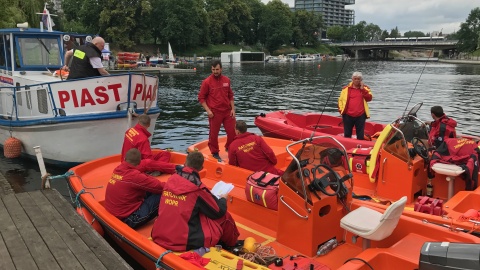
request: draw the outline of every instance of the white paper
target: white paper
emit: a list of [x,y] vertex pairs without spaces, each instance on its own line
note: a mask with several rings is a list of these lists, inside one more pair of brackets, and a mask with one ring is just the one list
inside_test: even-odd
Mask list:
[[218,181],[220,182],[217,182],[213,188],[212,187],[211,193],[217,197],[217,198],[221,198],[224,195],[229,193],[234,187],[234,185],[230,183],[226,183],[222,181]]

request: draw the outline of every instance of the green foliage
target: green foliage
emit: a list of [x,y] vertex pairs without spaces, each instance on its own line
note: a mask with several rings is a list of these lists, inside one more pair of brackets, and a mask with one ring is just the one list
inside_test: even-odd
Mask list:
[[401,37],[401,36],[398,30],[398,27],[393,28],[395,29],[391,29],[391,31],[389,37],[393,38],[400,37]]
[[409,31],[404,33],[404,37],[425,37],[425,34],[423,32],[419,31]]
[[288,44],[293,33],[292,28],[292,14],[287,4],[285,4],[279,0],[272,0],[265,6],[267,7],[265,13],[263,13],[262,20],[260,24],[260,29],[263,34],[263,38],[261,40],[270,53],[277,49],[283,44]]
[[292,41],[295,47],[303,46],[307,44],[311,45],[315,45],[318,43],[318,39],[320,31],[323,25],[323,20],[322,16],[317,14],[313,12],[309,12],[305,10],[298,10],[294,12],[293,19],[293,32]]
[[334,41],[341,41],[344,34],[346,30],[344,27],[340,26],[332,26],[327,29],[327,38],[328,38]]
[[457,33],[457,35],[459,42],[457,46],[460,51],[465,52],[472,52],[479,48],[480,44],[480,8],[477,7],[471,11],[466,21],[467,22],[462,23],[460,29]]

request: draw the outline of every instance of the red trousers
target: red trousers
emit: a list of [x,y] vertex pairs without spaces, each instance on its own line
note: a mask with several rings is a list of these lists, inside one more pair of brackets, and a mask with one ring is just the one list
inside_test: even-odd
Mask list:
[[211,118],[209,118],[209,125],[210,129],[209,134],[209,140],[208,145],[210,150],[212,154],[219,153],[218,136],[222,123],[227,135],[227,141],[225,145],[225,149],[228,149],[229,145],[234,139],[236,135],[235,132],[235,128],[236,122],[235,118],[230,116],[231,111],[227,111],[225,112],[214,112],[214,116]]
[[223,232],[220,241],[224,243],[228,246],[235,246],[236,243],[240,234],[236,226],[235,222],[229,212],[227,211],[223,217],[213,221],[217,222],[221,227]]
[[157,153],[150,159],[142,159],[140,163],[136,168],[142,172],[151,171],[159,171],[163,173],[166,173],[171,174],[175,173],[175,164],[169,162],[171,156],[170,152],[166,151],[162,151],[158,153]]

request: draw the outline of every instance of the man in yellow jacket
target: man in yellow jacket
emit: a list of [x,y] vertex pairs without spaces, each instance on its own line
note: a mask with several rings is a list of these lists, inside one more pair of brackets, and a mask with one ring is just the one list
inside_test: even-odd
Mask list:
[[362,72],[354,72],[352,76],[352,81],[347,86],[343,87],[338,100],[338,110],[342,116],[344,127],[344,137],[352,138],[353,128],[355,125],[356,135],[357,139],[362,140],[364,139],[364,131],[366,119],[370,117],[369,108],[367,102],[371,101],[373,97],[370,88],[363,83]]

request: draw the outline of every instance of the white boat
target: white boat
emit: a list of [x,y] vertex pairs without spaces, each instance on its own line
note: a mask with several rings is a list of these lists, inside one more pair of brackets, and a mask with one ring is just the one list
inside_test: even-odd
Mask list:
[[315,60],[315,58],[308,55],[299,55],[297,59],[295,60],[299,61],[303,61],[303,62],[307,61],[311,61]]
[[175,58],[170,44],[168,41],[168,52],[169,50],[168,60],[165,62],[170,66],[168,67],[173,68],[173,66],[177,65],[180,63],[176,62],[176,58]]
[[[34,146],[40,146],[46,162],[62,166],[68,166],[81,163],[107,155],[118,154],[121,150],[124,134],[127,129],[135,124],[132,115],[146,113],[153,119],[157,118],[160,112],[157,102],[158,77],[141,74],[120,74],[71,80],[65,80],[65,73],[55,76],[53,71],[58,71],[64,64],[65,47],[68,42],[68,35],[62,32],[30,28],[0,29],[0,102],[0,143],[2,147],[7,138],[14,137],[22,141],[22,155],[35,157]],[[153,132],[154,124],[149,130]]]

